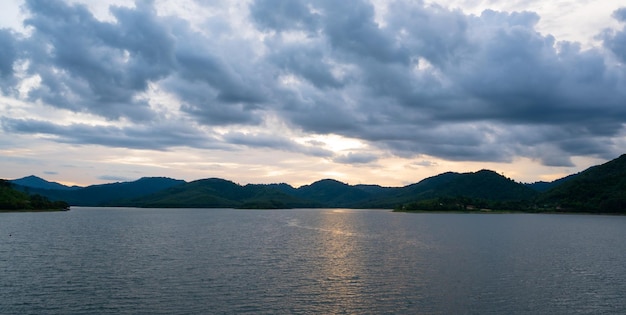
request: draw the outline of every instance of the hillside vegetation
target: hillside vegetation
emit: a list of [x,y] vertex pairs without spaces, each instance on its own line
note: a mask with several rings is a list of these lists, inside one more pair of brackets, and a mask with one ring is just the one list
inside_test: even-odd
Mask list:
[[50,210],[68,210],[70,205],[62,201],[51,201],[46,197],[39,195],[30,195],[13,188],[11,182],[1,179],[0,180],[0,211],[17,211]]
[[[75,188],[47,189],[28,187],[21,188],[41,195],[53,200],[67,200],[71,205],[92,206],[111,206],[199,208],[246,208],[269,209],[292,208],[379,208],[409,211],[447,211],[510,210],[536,212],[548,211],[626,213],[626,154],[614,160],[552,182],[541,182],[529,184],[518,183],[491,170],[463,173],[446,172],[403,187],[384,187],[376,185],[351,185],[330,179],[325,179],[296,188],[284,183],[276,184],[255,184],[241,185],[224,179],[212,178],[188,182],[167,178],[143,178],[134,182],[116,183]],[[40,187],[56,187],[55,183],[46,184],[45,180],[29,178],[30,182],[36,183]]]
[[594,166],[578,174],[575,178],[568,181],[549,190],[538,199],[538,203],[550,207],[555,207],[562,211],[575,212],[607,212],[616,213],[626,212],[626,155],[622,155],[621,157],[598,166]]

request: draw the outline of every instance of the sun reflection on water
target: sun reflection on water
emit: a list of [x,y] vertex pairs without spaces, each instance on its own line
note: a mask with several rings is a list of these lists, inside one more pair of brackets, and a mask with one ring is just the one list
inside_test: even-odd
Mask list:
[[358,217],[350,214],[351,210],[336,209],[332,211],[320,213],[320,229],[315,242],[316,247],[319,258],[317,266],[318,274],[324,277],[318,280],[322,289],[332,294],[334,300],[332,312],[341,312],[346,309],[352,309],[356,306],[367,304],[364,292],[364,261],[361,250],[359,250],[359,237],[363,234],[359,233],[358,225]]

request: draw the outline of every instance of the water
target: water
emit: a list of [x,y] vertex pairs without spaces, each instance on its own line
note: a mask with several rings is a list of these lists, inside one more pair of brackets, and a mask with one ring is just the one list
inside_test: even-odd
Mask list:
[[412,214],[373,210],[281,210],[73,208],[70,212],[40,213],[0,213],[0,314],[11,314],[292,314],[626,314],[626,216],[502,214]]

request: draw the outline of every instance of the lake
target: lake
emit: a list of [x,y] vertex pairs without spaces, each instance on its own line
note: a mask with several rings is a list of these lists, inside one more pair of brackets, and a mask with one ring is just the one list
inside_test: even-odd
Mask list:
[[304,209],[288,210],[170,209],[96,208],[74,207],[68,212],[36,213],[0,213],[0,314],[7,314],[428,314],[626,314],[626,216],[525,214],[395,213],[383,210]]

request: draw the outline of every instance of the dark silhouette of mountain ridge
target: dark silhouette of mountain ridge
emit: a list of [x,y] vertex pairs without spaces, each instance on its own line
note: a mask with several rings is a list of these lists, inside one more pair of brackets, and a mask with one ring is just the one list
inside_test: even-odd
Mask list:
[[94,206],[238,208],[258,208],[262,209],[338,207],[353,208],[376,208],[414,210],[447,210],[494,209],[532,211],[626,212],[626,154],[618,158],[601,165],[594,166],[582,172],[547,183],[521,184],[491,170],[462,173],[446,172],[403,187],[383,187],[376,185],[351,185],[332,179],[325,179],[296,188],[284,183],[274,184],[254,184],[240,185],[228,180],[217,178],[202,179],[190,182],[160,177],[142,178],[136,181],[96,185],[74,189],[45,189],[15,185],[53,200],[66,200],[72,205]]
[[77,189],[82,188],[78,186],[68,186],[55,182],[51,182],[34,175],[30,175],[19,179],[9,180],[11,183],[26,187],[42,189],[68,190]]
[[100,206],[123,205],[121,201],[142,196],[184,183],[185,181],[162,177],[146,177],[130,182],[120,182],[88,186],[75,189],[45,189],[34,187],[17,185],[16,188],[23,191],[44,196],[52,200],[62,200],[67,202],[71,205],[80,206]]

